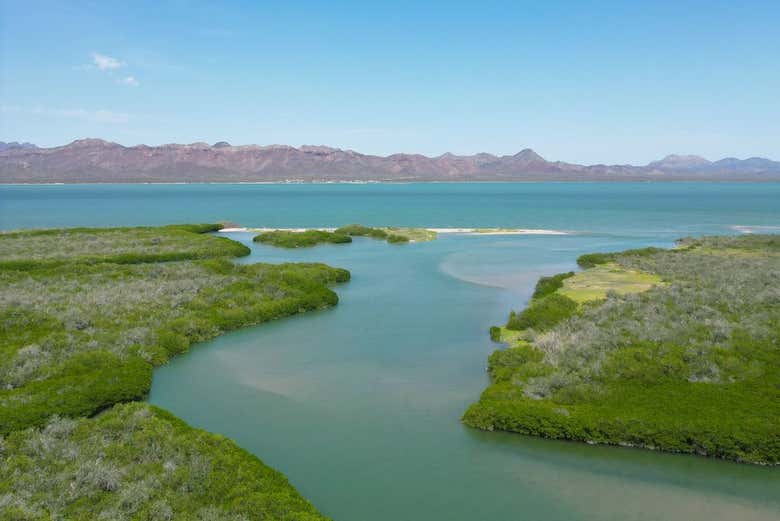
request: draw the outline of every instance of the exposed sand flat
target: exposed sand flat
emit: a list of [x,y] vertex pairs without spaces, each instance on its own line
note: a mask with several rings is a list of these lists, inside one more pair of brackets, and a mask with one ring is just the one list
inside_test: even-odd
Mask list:
[[747,234],[758,233],[774,233],[780,230],[780,226],[766,225],[754,225],[750,226],[744,225],[735,225],[728,227],[741,233]]
[[438,233],[456,233],[476,235],[567,235],[568,233],[560,230],[538,229],[517,229],[495,228],[427,228]]
[[[493,228],[422,228],[422,229],[438,233],[454,233],[470,235],[568,235],[566,231],[543,229],[515,229]],[[233,227],[220,229],[220,232],[265,232],[277,230],[296,232],[301,232],[309,230],[334,231],[338,228],[331,227],[297,228],[256,227]]]

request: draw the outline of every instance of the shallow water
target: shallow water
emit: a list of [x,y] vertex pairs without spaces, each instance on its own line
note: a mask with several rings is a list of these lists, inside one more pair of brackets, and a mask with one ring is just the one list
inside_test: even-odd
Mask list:
[[251,234],[229,234],[251,245],[254,253],[240,262],[320,261],[352,270],[352,282],[335,287],[341,298],[337,307],[234,332],[198,346],[156,371],[150,402],[168,409],[193,425],[227,435],[280,471],[323,512],[339,520],[413,520],[540,519],[550,520],[777,519],[780,514],[780,471],[694,457],[535,439],[513,434],[479,432],[460,425],[459,416],[488,383],[484,370],[488,354],[497,347],[488,340],[487,327],[504,321],[510,307],[522,307],[539,275],[572,269],[578,253],[652,245],[668,246],[676,236],[706,233],[737,233],[733,226],[779,226],[780,185],[596,185],[537,184],[529,185],[290,186],[0,187],[2,227],[91,224],[153,224],[222,218],[253,226],[329,226],[349,222],[450,227],[495,226],[562,229],[577,232],[566,236],[443,236],[434,242],[397,246],[361,238],[351,244],[290,251],[250,243]]
[[[301,252],[288,252],[257,245],[248,261],[320,260],[352,270],[353,281],[337,288],[341,301],[335,309],[292,318],[229,334],[177,359],[156,373],[151,401],[204,428],[226,434],[286,473],[293,483],[324,512],[340,520],[443,519],[583,519],[775,519],[779,509],[780,474],[775,469],[757,468],[699,458],[532,439],[512,434],[484,433],[465,428],[457,419],[488,383],[484,371],[487,356],[494,347],[487,338],[487,327],[504,319],[510,306],[524,302],[538,275],[573,268],[572,258],[597,246],[612,250],[640,245],[644,240],[567,237],[482,237],[446,236],[434,242],[397,247],[363,238],[348,246],[325,246]],[[248,243],[249,234],[233,234]]]

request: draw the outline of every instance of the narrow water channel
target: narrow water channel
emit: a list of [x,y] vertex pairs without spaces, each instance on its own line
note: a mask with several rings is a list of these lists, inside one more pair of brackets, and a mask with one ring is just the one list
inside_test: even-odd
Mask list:
[[535,439],[513,434],[480,432],[463,427],[458,418],[486,385],[485,365],[488,354],[497,347],[488,340],[487,327],[504,321],[509,308],[523,306],[538,275],[572,269],[578,253],[650,245],[669,245],[669,237],[637,238],[596,235],[491,237],[446,236],[429,243],[395,246],[362,238],[346,246],[326,246],[292,252],[251,243],[249,234],[234,234],[253,248],[253,254],[241,262],[319,261],[351,270],[352,281],[336,288],[341,300],[337,307],[234,332],[194,348],[156,371],[150,400],[196,426],[228,436],[288,476],[292,483],[323,512],[340,521],[525,519],[532,520],[776,520],[780,511],[780,474],[770,469],[692,457]]

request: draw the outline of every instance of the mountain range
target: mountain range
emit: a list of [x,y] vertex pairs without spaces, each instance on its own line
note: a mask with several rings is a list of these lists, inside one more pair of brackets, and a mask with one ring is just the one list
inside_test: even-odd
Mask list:
[[234,146],[226,142],[206,143],[126,146],[98,139],[81,139],[60,147],[41,148],[29,143],[0,143],[0,183],[106,183],[181,182],[327,182],[496,181],[613,181],[648,180],[780,181],[780,162],[758,157],[746,159],[726,158],[715,162],[693,155],[671,155],[645,165],[586,165],[546,160],[529,148],[512,155],[498,156],[486,153],[464,156],[447,153],[433,158],[418,154],[369,155],[325,146],[250,145]]

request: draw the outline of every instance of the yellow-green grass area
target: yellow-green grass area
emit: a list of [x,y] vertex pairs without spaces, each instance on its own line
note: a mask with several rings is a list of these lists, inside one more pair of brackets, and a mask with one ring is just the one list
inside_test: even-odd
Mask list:
[[412,242],[426,242],[434,240],[437,238],[437,232],[422,228],[394,227],[380,227],[379,229],[384,231],[389,235],[399,235],[407,238]]
[[492,383],[462,417],[466,425],[486,430],[503,430],[546,437],[697,454],[759,464],[780,465],[780,309],[777,305],[776,282],[780,276],[780,234],[745,237],[709,237],[682,240],[673,250],[651,248],[582,255],[577,262],[586,271],[541,277],[526,308],[511,312],[505,328],[491,327],[491,338],[509,345],[490,354],[488,368]]
[[563,287],[556,291],[580,304],[586,302],[606,298],[608,292],[614,292],[620,295],[643,292],[648,290],[654,286],[663,282],[659,275],[626,269],[614,263],[601,264],[578,273],[564,280]]

